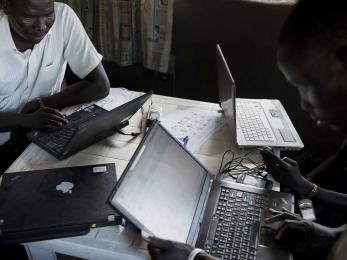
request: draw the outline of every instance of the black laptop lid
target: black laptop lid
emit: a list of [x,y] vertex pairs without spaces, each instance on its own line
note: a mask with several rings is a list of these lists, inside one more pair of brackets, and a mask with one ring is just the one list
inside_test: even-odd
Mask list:
[[110,203],[128,219],[139,228],[153,235],[166,239],[184,242],[193,243],[194,237],[198,230],[199,220],[208,191],[211,175],[197,160],[194,156],[187,151],[163,126],[157,123],[150,129],[126,168],[115,191],[110,197]]
[[120,126],[121,122],[128,120],[138,111],[151,96],[154,93],[151,91],[138,97],[112,110],[98,115],[96,118],[85,123],[79,127],[78,131],[69,144],[63,153],[64,153],[64,157],[68,157],[70,155],[83,149],[96,142],[114,134],[116,129]]
[[4,174],[0,188],[0,220],[2,220],[1,231],[4,237],[9,236],[14,239],[17,233],[29,232],[34,237],[36,232],[41,234],[43,230],[55,232],[47,233],[53,236],[59,236],[59,227],[62,233],[66,227],[89,226],[94,227],[119,224],[122,218],[106,203],[109,195],[116,184],[115,164],[101,164],[99,165],[83,166],[32,171],[8,173]]

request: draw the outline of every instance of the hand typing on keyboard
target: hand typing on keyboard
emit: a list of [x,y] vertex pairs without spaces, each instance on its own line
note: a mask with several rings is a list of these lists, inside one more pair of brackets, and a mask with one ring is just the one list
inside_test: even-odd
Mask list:
[[312,190],[314,185],[311,183],[301,175],[299,167],[296,161],[286,157],[282,159],[277,157],[270,149],[266,148],[260,150],[260,152],[266,165],[268,172],[279,182],[283,185],[295,192],[301,195],[306,195]]
[[42,107],[34,112],[26,114],[21,113],[20,115],[22,118],[21,123],[21,127],[29,129],[53,128],[62,127],[67,125],[68,121],[65,116],[55,109],[47,107]]
[[[280,221],[278,227],[273,231],[274,235],[274,238],[292,250],[297,252],[308,251],[314,251],[320,249],[328,249],[334,244],[338,237],[340,233],[345,230],[345,226],[334,228],[327,227],[310,221],[304,220],[296,220],[292,219],[292,216],[287,216],[287,219]],[[270,221],[278,221],[274,219]]]
[[302,217],[299,215],[292,212],[291,212],[285,208],[282,208],[282,211],[274,210],[276,209],[269,208],[268,212],[269,212],[271,216],[263,220],[267,223],[273,223],[278,221],[282,221],[286,219],[298,220],[302,220]]

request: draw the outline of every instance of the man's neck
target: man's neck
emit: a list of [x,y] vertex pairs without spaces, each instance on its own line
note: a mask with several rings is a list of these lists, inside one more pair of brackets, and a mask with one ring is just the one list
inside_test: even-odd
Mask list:
[[33,48],[35,44],[27,41],[25,40],[13,30],[10,28],[11,33],[12,37],[12,38],[17,49],[18,50],[21,52],[23,52],[29,49],[33,49]]

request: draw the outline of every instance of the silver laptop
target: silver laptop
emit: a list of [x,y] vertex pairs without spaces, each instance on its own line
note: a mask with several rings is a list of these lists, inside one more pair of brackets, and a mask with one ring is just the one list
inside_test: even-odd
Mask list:
[[231,131],[232,138],[239,147],[255,147],[268,146],[283,150],[295,150],[303,148],[304,146],[300,138],[284,108],[279,100],[261,99],[246,99],[236,98],[236,86],[230,70],[218,43],[216,47],[217,57],[217,64],[218,84],[220,104],[222,108],[228,125]]
[[133,156],[109,199],[110,204],[138,228],[150,234],[166,239],[187,243],[205,250],[214,256],[226,259],[291,259],[290,252],[276,244],[269,232],[269,227],[263,223],[263,219],[269,215],[267,208],[271,207],[279,210],[283,207],[293,211],[294,199],[292,195],[263,189],[232,182],[216,180],[212,174],[159,123],[155,123],[147,133]]

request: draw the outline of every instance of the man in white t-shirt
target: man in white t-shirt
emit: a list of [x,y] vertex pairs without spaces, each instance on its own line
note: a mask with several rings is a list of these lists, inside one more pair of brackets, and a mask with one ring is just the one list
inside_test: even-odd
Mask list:
[[[52,0],[0,0],[0,33],[1,37],[0,54],[0,149],[4,150],[9,139],[9,132],[15,131],[19,129],[29,129],[62,127],[67,124],[66,118],[57,109],[76,104],[102,98],[109,94],[109,81],[101,63],[102,57],[96,50],[87,35],[79,19],[70,7],[62,3],[57,3]],[[74,74],[81,78],[79,82],[61,89],[67,63]]]

